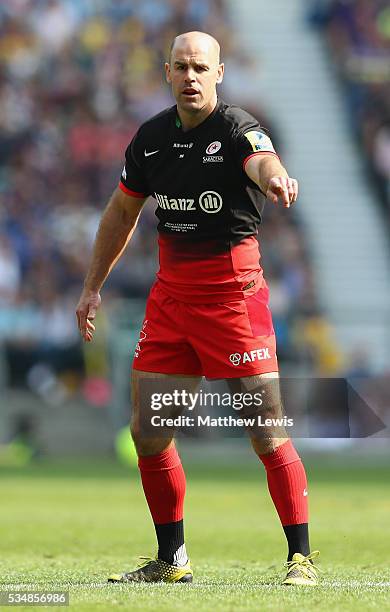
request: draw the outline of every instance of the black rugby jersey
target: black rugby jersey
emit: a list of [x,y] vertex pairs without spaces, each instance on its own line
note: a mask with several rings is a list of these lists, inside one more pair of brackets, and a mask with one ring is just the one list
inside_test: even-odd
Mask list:
[[245,286],[258,284],[245,281],[260,277],[259,254],[256,237],[266,196],[244,171],[245,164],[251,156],[265,153],[276,155],[271,141],[253,116],[237,106],[227,104],[219,99],[213,111],[199,126],[184,132],[175,106],[163,111],[141,125],[126,151],[126,160],[119,186],[127,193],[137,197],[153,196],[157,202],[156,213],[159,220],[160,267],[159,278],[175,297],[194,293],[193,282],[196,278],[200,296],[210,292],[218,298],[221,290],[238,298],[245,294]]
[[190,238],[212,239],[221,238],[236,241],[243,237],[256,234],[261,218],[264,196],[255,183],[250,180],[243,168],[244,161],[257,152],[274,152],[271,141],[251,115],[237,106],[231,106],[219,100],[213,112],[198,126],[188,131],[183,131],[175,106],[165,110],[143,124],[134,137],[126,152],[126,162],[121,181],[126,188],[137,195],[152,195],[157,201],[156,214],[159,220],[158,231],[166,233],[184,233]]

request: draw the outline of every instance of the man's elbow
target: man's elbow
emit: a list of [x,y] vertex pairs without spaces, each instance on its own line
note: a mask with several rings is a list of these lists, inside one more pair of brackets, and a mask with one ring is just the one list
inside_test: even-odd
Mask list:
[[112,197],[111,202],[111,207],[119,212],[121,223],[130,228],[136,224],[139,218],[143,205],[147,198],[136,198],[126,194],[118,188],[117,188]]

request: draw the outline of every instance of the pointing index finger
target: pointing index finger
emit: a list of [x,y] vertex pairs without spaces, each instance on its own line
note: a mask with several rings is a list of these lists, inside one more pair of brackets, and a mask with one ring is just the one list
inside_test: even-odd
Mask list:
[[285,206],[289,207],[290,203],[290,198],[287,185],[285,181],[279,179],[279,182],[275,184],[275,190],[282,198],[282,202]]

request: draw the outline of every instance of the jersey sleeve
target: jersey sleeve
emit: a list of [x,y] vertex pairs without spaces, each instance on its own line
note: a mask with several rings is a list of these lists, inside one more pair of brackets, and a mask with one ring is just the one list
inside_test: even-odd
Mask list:
[[140,147],[140,139],[139,132],[137,132],[125,152],[125,164],[123,168],[119,183],[119,188],[126,193],[134,197],[145,198],[150,194],[148,187],[146,178],[140,161],[142,160],[142,150]]
[[272,142],[270,138],[260,126],[258,123],[254,122],[250,125],[246,122],[238,126],[235,135],[235,151],[239,165],[244,171],[246,163],[249,159],[256,155],[270,154],[278,157]]

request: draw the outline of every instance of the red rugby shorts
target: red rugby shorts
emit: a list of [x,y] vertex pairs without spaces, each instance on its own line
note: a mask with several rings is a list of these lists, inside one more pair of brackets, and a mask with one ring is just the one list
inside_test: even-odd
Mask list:
[[206,376],[211,379],[222,378],[235,378],[277,371],[276,343],[271,314],[268,304],[269,291],[265,282],[258,292],[245,299],[223,303],[189,304],[174,299],[165,292],[157,281],[152,288],[147,302],[144,322],[134,354],[133,368],[137,370],[158,373]]

